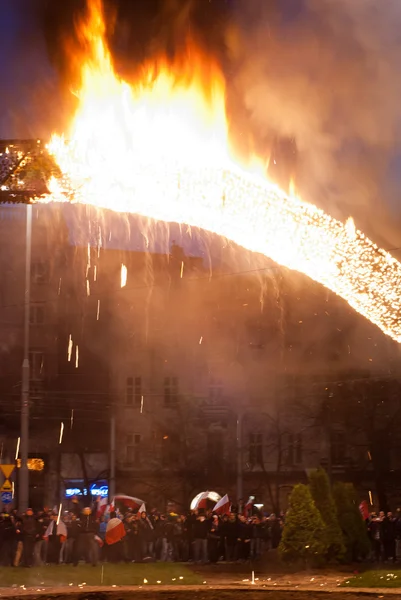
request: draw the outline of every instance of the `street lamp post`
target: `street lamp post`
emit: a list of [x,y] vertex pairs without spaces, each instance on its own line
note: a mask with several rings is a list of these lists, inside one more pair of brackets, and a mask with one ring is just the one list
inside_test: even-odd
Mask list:
[[113,405],[111,418],[110,423],[110,470],[109,493],[109,503],[111,503],[115,496],[116,490],[116,475],[115,471],[116,463],[116,420],[114,407]]
[[242,431],[243,411],[239,409],[237,413],[237,429],[236,433],[237,451],[237,502],[239,503],[243,496],[243,463],[242,440]]
[[29,352],[30,301],[31,265],[31,246],[32,224],[32,205],[27,203],[26,210],[26,246],[25,269],[24,319],[24,342],[22,372],[21,399],[21,437],[20,446],[21,464],[19,482],[19,507],[20,513],[25,512],[28,507],[29,501],[29,477],[28,464],[29,442],[29,399],[30,377]]

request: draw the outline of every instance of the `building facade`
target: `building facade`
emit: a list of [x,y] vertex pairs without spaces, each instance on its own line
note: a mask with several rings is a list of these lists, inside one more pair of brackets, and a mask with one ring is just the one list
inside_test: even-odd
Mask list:
[[[399,419],[399,348],[337,297],[301,275],[262,263],[259,270],[243,268],[243,251],[230,247],[211,257],[202,252],[208,241],[194,249],[193,232],[187,232],[174,243],[172,230],[164,231],[164,246],[152,246],[153,224],[82,207],[53,205],[33,207],[30,325],[30,424],[31,504],[55,504],[78,489],[106,493],[110,480],[110,436],[112,417],[116,424],[116,491],[137,496],[162,509],[170,501],[186,509],[195,494],[208,488],[232,497],[252,495],[269,510],[285,509],[289,490],[313,469],[324,465],[331,477],[354,481],[364,497],[373,489],[376,503],[382,502],[385,486],[390,497],[397,498],[400,463],[395,429]],[[0,372],[2,461],[14,461],[20,428],[21,367],[23,352],[25,247],[25,206],[4,206],[0,208]],[[185,247],[191,237],[192,251]],[[375,428],[367,428],[373,418]]]

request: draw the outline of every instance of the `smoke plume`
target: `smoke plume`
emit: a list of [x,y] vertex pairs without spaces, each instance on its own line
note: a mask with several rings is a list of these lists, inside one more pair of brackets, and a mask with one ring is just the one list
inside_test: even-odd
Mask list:
[[[341,219],[354,216],[357,226],[387,247],[400,245],[397,193],[399,185],[394,176],[399,158],[400,133],[399,100],[401,85],[399,70],[401,55],[401,8],[398,0],[386,0],[385,7],[374,0],[252,0],[245,2],[235,0],[106,0],[105,5],[111,26],[108,35],[116,67],[122,76],[136,69],[147,58],[163,53],[171,57],[180,52],[188,36],[219,60],[227,78],[229,116],[233,135],[246,151],[255,150],[266,157],[274,156],[269,172],[283,184],[288,184],[289,175],[293,176],[303,197],[320,205],[331,214]],[[64,83],[64,98],[72,99],[68,76],[69,58],[65,51],[65,40],[74,36],[75,19],[85,10],[86,0],[66,0],[62,4],[49,0],[40,0],[36,17],[41,22],[50,59]],[[42,98],[47,86],[37,86]],[[285,175],[280,179],[280,167]]]
[[394,244],[400,241],[390,223],[388,204],[395,192],[392,185],[390,165],[396,160],[400,141],[400,119],[399,100],[401,89],[401,76],[399,70],[401,55],[400,35],[401,7],[397,0],[388,0],[384,5],[373,0],[310,0],[291,3],[253,0],[238,4],[236,26],[228,31],[227,41],[234,70],[231,90],[238,105],[244,109],[242,123],[249,121],[252,130],[259,139],[259,145],[276,137],[294,138],[298,155],[295,177],[302,195],[342,219],[352,215],[356,217],[357,226]]

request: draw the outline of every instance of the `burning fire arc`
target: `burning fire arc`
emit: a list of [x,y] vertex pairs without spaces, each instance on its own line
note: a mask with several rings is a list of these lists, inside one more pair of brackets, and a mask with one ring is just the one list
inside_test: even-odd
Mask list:
[[351,218],[344,224],[294,194],[286,194],[264,176],[262,161],[256,157],[241,165],[230,145],[225,108],[225,89],[224,78],[217,64],[188,41],[188,51],[172,61],[159,57],[145,65],[135,81],[125,82],[116,73],[106,39],[106,28],[101,0],[88,0],[86,13],[77,26],[77,41],[71,52],[71,63],[76,65],[79,81],[78,106],[66,136],[54,134],[48,147],[60,168],[63,177],[49,181],[50,194],[43,201],[72,201],[123,212],[128,212],[167,222],[185,223],[220,235],[251,251],[263,254],[281,265],[301,272],[325,286],[346,300],[348,304],[396,341],[401,343],[401,264],[357,230]]

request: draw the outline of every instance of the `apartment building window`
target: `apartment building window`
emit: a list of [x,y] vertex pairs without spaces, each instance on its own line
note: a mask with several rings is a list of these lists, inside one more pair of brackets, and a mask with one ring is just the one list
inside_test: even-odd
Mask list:
[[126,380],[126,404],[129,406],[134,406],[138,407],[141,406],[142,396],[142,377],[128,377]]
[[345,436],[344,432],[340,431],[333,431],[331,437],[331,462],[336,465],[340,465],[344,464],[346,455],[346,443]]
[[45,354],[43,349],[30,349],[29,354],[30,379],[34,381],[36,380],[40,380],[44,378],[44,370]]
[[126,452],[126,456],[127,462],[132,463],[139,465],[141,462],[141,434],[127,434]]
[[49,264],[45,261],[33,261],[31,265],[31,278],[33,283],[40,284],[44,284],[48,283],[49,279]]
[[303,449],[302,434],[287,434],[286,439],[286,443],[284,449],[285,462],[286,466],[293,466],[301,464],[303,460]]
[[166,407],[175,407],[178,402],[178,377],[165,377],[164,382],[164,403]]
[[33,325],[43,325],[45,322],[45,303],[35,303],[30,306],[30,324]]
[[249,436],[249,461],[251,465],[258,465],[262,464],[263,460],[263,434],[259,433],[251,433]]

